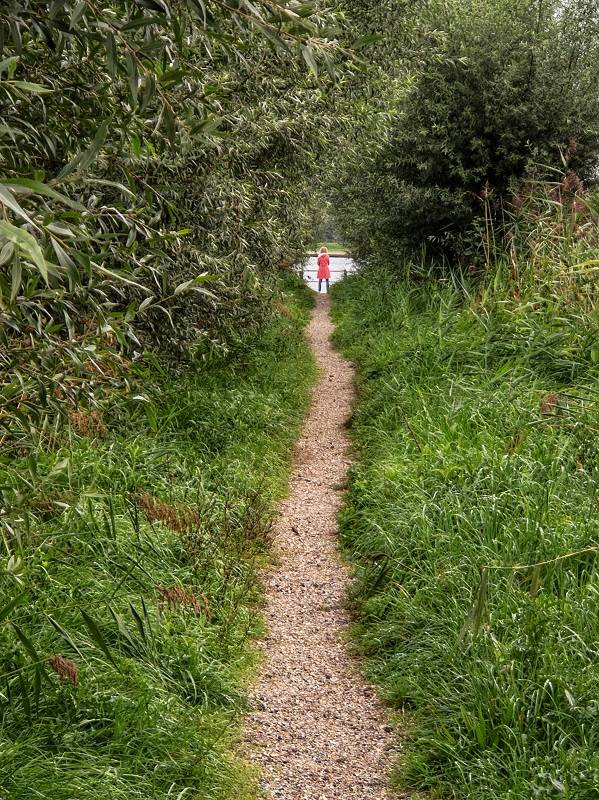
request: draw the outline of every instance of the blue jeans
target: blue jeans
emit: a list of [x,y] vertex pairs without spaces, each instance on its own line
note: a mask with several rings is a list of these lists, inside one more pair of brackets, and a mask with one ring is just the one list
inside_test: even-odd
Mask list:
[[318,282],[318,289],[319,293],[321,292],[321,288],[323,280],[327,281],[326,282],[326,290],[328,294],[329,288],[329,279],[319,279]]

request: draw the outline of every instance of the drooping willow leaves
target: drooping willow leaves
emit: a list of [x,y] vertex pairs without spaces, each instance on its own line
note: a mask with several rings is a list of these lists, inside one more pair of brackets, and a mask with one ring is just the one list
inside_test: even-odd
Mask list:
[[156,344],[169,352],[228,345],[259,324],[265,313],[268,282],[280,263],[295,259],[306,218],[306,182],[326,124],[323,95],[313,73],[333,74],[335,19],[320,14],[313,3],[180,0],[115,0],[100,5],[93,0],[13,0],[0,9],[0,402],[0,435],[4,443],[17,442],[21,433],[48,426],[62,407],[96,397],[101,386],[122,379],[122,357]]

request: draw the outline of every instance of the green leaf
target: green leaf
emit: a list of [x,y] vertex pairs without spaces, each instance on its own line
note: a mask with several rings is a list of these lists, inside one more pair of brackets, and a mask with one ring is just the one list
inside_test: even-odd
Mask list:
[[138,4],[157,12],[167,15],[169,14],[169,8],[166,0],[137,0]]
[[206,6],[204,0],[188,0],[201,14],[202,18],[202,23],[206,28],[207,23],[207,19]]
[[76,6],[71,14],[69,25],[71,30],[75,27],[83,15],[87,7],[87,3],[86,0],[81,0]]
[[0,235],[17,246],[25,258],[33,263],[38,269],[44,279],[48,284],[48,267],[42,251],[36,239],[28,232],[24,229],[2,220],[0,220]]
[[274,48],[284,53],[290,53],[291,49],[283,38],[273,31],[269,26],[256,22],[256,26],[269,41],[273,44]]
[[109,180],[92,177],[86,177],[84,183],[95,184],[109,186],[117,189],[130,198],[135,200],[136,194],[124,185],[124,184]]
[[295,8],[294,10],[296,14],[301,17],[307,17],[312,15],[316,12],[316,8],[314,3],[304,3],[300,6]]
[[19,626],[12,622],[12,626],[19,640],[27,652],[33,662],[38,668],[42,668],[43,662],[32,643]]
[[76,170],[83,171],[88,168],[95,159],[104,144],[107,136],[109,124],[110,120],[105,120],[100,126],[89,148],[75,157],[72,161],[68,163],[58,175],[57,180],[61,180]]
[[165,103],[162,110],[162,116],[167,137],[171,143],[175,144],[176,136],[175,116],[170,106]]
[[22,270],[21,262],[20,258],[15,258],[11,266],[11,287],[10,302],[14,303],[18,295],[21,288]]
[[127,52],[126,57],[126,63],[128,76],[128,80],[133,104],[134,108],[138,104],[138,100],[139,78],[137,64],[130,52]]
[[39,84],[26,81],[16,80],[8,81],[6,83],[19,89],[27,92],[39,94],[46,94],[51,93],[54,89]]
[[29,691],[23,675],[19,673],[18,680],[19,685],[21,692],[21,698],[25,712],[26,716],[30,719],[32,718],[31,705],[29,698]]
[[118,273],[113,271],[98,264],[93,264],[94,268],[99,272],[115,279],[128,285],[134,286],[141,289],[145,292],[149,292],[149,289],[145,286],[127,277],[123,274]]
[[12,179],[4,185],[9,188],[17,190],[21,189],[28,189],[38,194],[54,199],[75,210],[80,211],[85,211],[85,206],[71,199],[65,195],[58,192],[42,182],[25,178]]
[[145,629],[143,621],[134,606],[129,602],[129,607],[137,627],[143,640],[147,642],[147,638]]
[[301,51],[302,55],[306,63],[316,78],[318,76],[318,68],[311,45],[301,45]]
[[254,16],[261,21],[264,21],[264,18],[260,11],[258,7],[248,0],[242,0],[243,6]]
[[12,598],[4,607],[0,608],[0,622],[7,618],[10,613],[17,607],[24,604],[28,600],[29,596],[29,591],[25,591]]
[[34,224],[29,216],[15,199],[13,195],[4,184],[0,184],[0,203],[1,203],[30,224]]
[[464,641],[468,630],[472,629],[472,635],[475,639],[480,628],[488,593],[489,579],[489,568],[483,567],[480,574],[480,579],[474,603],[471,608],[470,612],[459,634],[460,643]]
[[111,77],[116,77],[118,66],[118,53],[115,39],[113,33],[108,33],[105,40],[106,54],[106,61],[107,69]]
[[144,111],[154,97],[156,92],[156,83],[153,75],[147,75],[144,80],[141,101],[140,111]]
[[48,619],[53,626],[61,636],[67,643],[79,656],[83,657],[82,653],[66,630],[55,620],[52,616],[48,615]]
[[137,17],[120,26],[120,31],[134,30],[153,25],[163,22],[165,19],[164,15],[156,16],[157,15],[149,17]]
[[92,638],[108,659],[117,668],[116,662],[114,660],[95,620],[82,609],[80,607],[80,611],[89,633]]
[[219,129],[219,127],[223,121],[222,117],[214,115],[210,115],[201,120],[201,121],[192,127],[191,132],[193,136],[199,133],[206,135],[213,133]]
[[68,253],[64,249],[58,241],[53,237],[51,241],[54,250],[58,260],[59,265],[64,268],[76,269],[75,263]]
[[139,306],[138,309],[138,313],[142,312],[155,301],[155,297],[156,296],[152,295],[143,300]]
[[123,618],[115,612],[110,607],[110,611],[116,624],[120,634],[128,643],[132,648],[136,648],[136,644],[125,623]]
[[204,274],[191,279],[186,281],[178,285],[175,289],[173,293],[174,296],[177,296],[190,289],[202,283],[209,281],[214,280],[215,276],[208,274]]
[[592,259],[587,261],[575,264],[572,269],[573,271],[579,268],[593,267],[592,269],[583,271],[575,274],[586,274],[590,272],[596,271],[599,267],[599,259]]
[[380,34],[371,33],[357,40],[351,45],[354,50],[363,48],[369,45],[378,43],[382,41],[384,37]]
[[19,60],[19,56],[10,56],[0,61],[0,77],[4,71],[7,71],[8,76],[11,77],[14,72]]
[[15,245],[11,242],[7,242],[0,250],[0,267],[6,265],[13,259],[15,251]]

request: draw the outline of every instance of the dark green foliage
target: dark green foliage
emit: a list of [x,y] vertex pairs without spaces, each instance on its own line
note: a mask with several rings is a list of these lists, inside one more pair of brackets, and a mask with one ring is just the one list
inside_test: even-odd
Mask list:
[[88,0],[10,0],[0,8],[0,168],[0,436],[5,446],[29,447],[32,432],[52,428],[60,411],[91,403],[123,379],[121,355],[132,356],[158,345],[168,359],[235,347],[268,319],[277,273],[294,262],[308,234],[307,188],[316,155],[327,130],[323,93],[329,77],[316,82],[314,70],[331,68],[335,45],[323,40],[333,16],[323,17],[311,3],[188,2],[115,0],[100,5]]
[[501,271],[470,296],[468,285],[398,282],[382,270],[371,270],[350,278],[334,290],[339,343],[358,368],[359,402],[351,426],[360,457],[351,474],[349,496],[341,517],[343,543],[357,566],[352,598],[359,617],[355,638],[368,657],[370,673],[393,704],[406,710],[406,743],[398,777],[401,787],[433,791],[434,797],[486,800],[566,797],[593,800],[599,780],[599,742],[596,596],[598,588],[599,518],[599,453],[597,439],[599,321],[596,302],[586,310],[564,295],[528,293],[515,302]]
[[243,705],[242,683],[255,661],[246,639],[258,632],[256,568],[267,558],[272,511],[285,486],[291,446],[307,404],[314,366],[301,332],[309,309],[307,290],[289,285],[280,299],[282,313],[234,357],[217,358],[200,372],[194,367],[175,370],[152,363],[137,367],[138,398],[116,396],[99,411],[77,415],[53,452],[15,460],[1,459],[3,557],[0,581],[0,795],[11,800],[37,797],[52,800],[148,800],[169,797],[220,798],[253,796],[253,780],[230,760],[236,718]]
[[[401,253],[423,248],[433,256],[457,256],[473,260],[480,240],[471,222],[482,215],[489,197],[494,214],[534,166],[535,177],[548,178],[564,166],[563,154],[568,153],[569,167],[583,179],[594,177],[599,151],[599,98],[596,88],[599,78],[599,8],[596,3],[579,0],[565,3],[541,0],[514,4],[505,0],[431,3],[417,9],[410,22],[399,12],[395,26],[381,32],[392,39],[398,30],[410,43],[390,67],[387,52],[373,52],[374,59],[390,77],[386,81],[379,76],[352,141],[337,161],[331,190],[343,234],[362,259],[373,253],[401,262]],[[397,79],[396,70],[404,67],[404,80]]]

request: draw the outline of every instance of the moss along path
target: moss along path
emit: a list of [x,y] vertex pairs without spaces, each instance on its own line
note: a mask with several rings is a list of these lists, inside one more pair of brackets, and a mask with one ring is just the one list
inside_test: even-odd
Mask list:
[[289,497],[282,503],[276,529],[277,565],[264,576],[267,598],[265,613],[269,636],[260,644],[264,651],[263,670],[253,693],[247,736],[254,761],[259,765],[265,794],[273,800],[380,800],[387,798],[388,772],[392,736],[382,708],[371,687],[366,685],[346,647],[346,632],[350,617],[343,604],[348,575],[338,556],[336,542],[336,519],[342,496],[340,489],[347,473],[349,441],[344,426],[350,414],[353,390],[351,366],[330,347],[329,297],[320,294],[309,328],[309,339],[321,370],[319,383],[315,386],[310,413],[297,447]]

